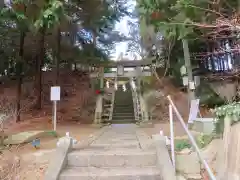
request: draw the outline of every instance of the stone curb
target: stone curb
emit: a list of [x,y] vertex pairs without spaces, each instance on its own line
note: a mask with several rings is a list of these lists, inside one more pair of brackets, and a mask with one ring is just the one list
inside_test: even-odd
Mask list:
[[46,173],[45,176],[44,180],[58,180],[60,174],[62,169],[67,165],[67,156],[70,151],[74,148],[83,148],[90,145],[92,143],[105,132],[109,129],[109,126],[105,126],[92,135],[85,139],[80,141],[78,144],[74,145],[73,146],[73,142],[72,138],[64,137],[59,139],[59,145],[56,149],[55,158],[51,161]]
[[146,134],[143,130],[138,129],[136,132],[136,135],[138,140],[140,144],[140,147],[145,150],[152,148],[154,148],[154,144],[152,138]]
[[58,180],[59,176],[60,173],[62,169],[66,166],[67,160],[67,155],[69,151],[70,151],[72,147],[73,141],[71,138],[67,137],[64,137],[59,139],[59,145],[56,149],[55,156],[54,154],[54,159],[52,160],[51,161],[44,178],[44,180]]
[[166,146],[166,141],[165,137],[157,134],[155,135],[152,136],[152,137],[154,141],[155,146],[157,154],[157,165],[160,169],[161,174],[162,178],[162,180],[177,180],[176,178],[176,174],[170,158],[167,147]]
[[82,140],[72,147],[75,149],[84,148],[90,145],[91,144],[105,132],[109,130],[110,128],[110,126],[103,126],[100,130],[90,135],[86,138]]

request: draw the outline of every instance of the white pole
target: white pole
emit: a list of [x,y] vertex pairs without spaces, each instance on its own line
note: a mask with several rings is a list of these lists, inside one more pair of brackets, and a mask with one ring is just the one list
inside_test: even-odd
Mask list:
[[53,119],[54,131],[56,131],[57,119],[57,101],[53,101],[53,104],[54,108],[53,106],[54,112],[53,118],[55,119]]
[[172,162],[173,164],[174,170],[176,173],[176,169],[175,156],[175,152],[174,137],[174,129],[173,118],[173,114],[172,105],[169,105],[169,110],[170,126],[170,135],[171,151]]
[[194,138],[188,129],[182,117],[178,111],[172,100],[170,96],[167,96],[168,99],[170,103],[171,104],[174,111],[181,124],[188,136],[199,157],[204,166],[207,171],[209,175],[211,180],[216,180],[216,178],[211,170],[211,169],[204,158],[203,157],[199,148]]

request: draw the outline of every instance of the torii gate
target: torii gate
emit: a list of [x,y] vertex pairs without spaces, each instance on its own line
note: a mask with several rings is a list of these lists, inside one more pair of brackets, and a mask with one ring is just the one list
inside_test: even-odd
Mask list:
[[[129,61],[131,60],[111,61],[106,64],[103,64],[97,67],[101,67],[99,72],[91,73],[90,76],[91,79],[100,79],[100,89],[104,89],[104,78],[110,78],[114,79],[113,83],[114,82],[118,81],[119,79],[128,78],[130,79],[135,77],[137,81],[136,84],[137,89],[140,89],[141,85],[141,77],[151,76],[152,74],[151,68],[147,69],[143,68],[147,66],[149,67],[153,65],[153,63],[151,59],[146,59],[148,60],[137,60]],[[101,124],[101,119],[103,111],[103,96],[98,96],[96,102],[96,106],[94,124]],[[140,96],[140,101],[141,113],[144,120],[142,121],[147,121],[149,120],[149,116],[147,110],[146,104],[142,96]],[[104,72],[104,68],[117,68],[117,72]],[[111,107],[113,108],[114,95],[114,91],[111,99],[112,105]],[[132,71],[127,71],[123,70],[126,68],[134,68],[134,70]],[[91,81],[92,83],[92,88],[93,86],[93,81]],[[109,119],[111,119],[111,115],[110,114]],[[111,113],[113,110],[112,108]]]
[[[151,59],[148,59],[144,60],[132,60],[134,61],[129,60],[111,61],[105,64],[98,66],[100,67],[100,71],[99,72],[95,72],[90,74],[90,78],[100,78],[100,87],[101,89],[104,88],[104,78],[131,78],[135,77],[139,79],[138,77],[142,77],[151,76],[152,74],[151,69],[144,69],[144,67],[153,65],[152,64],[152,60]],[[105,67],[106,68],[117,68],[117,72],[104,72]],[[136,70],[132,71],[127,71],[123,70],[126,68],[133,68]]]

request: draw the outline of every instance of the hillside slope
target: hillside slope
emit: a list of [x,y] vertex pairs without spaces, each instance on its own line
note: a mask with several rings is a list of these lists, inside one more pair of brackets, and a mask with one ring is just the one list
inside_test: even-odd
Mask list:
[[[185,121],[189,120],[188,119],[189,112],[188,103],[188,94],[184,92],[179,88],[175,87],[171,81],[170,78],[156,78],[155,76],[154,80],[154,84],[153,86],[155,90],[162,92],[165,96],[170,95],[172,99]],[[158,121],[168,121],[169,119],[169,111],[168,107],[169,103],[168,99],[165,97],[163,97],[158,100],[158,103],[156,103],[156,107],[153,113],[154,113],[155,119]],[[204,108],[200,107],[200,112],[203,117],[211,117],[212,115],[209,109]]]
[[[91,90],[90,85],[89,76],[81,72],[62,71],[61,69],[59,80],[59,84],[61,88],[61,100],[58,104],[58,123],[66,123],[72,121],[77,121],[80,123],[89,123],[92,121],[95,108],[95,96],[93,91]],[[43,106],[41,110],[37,110],[34,106],[35,106],[36,98],[34,84],[34,79],[25,79],[22,87],[23,93],[22,92],[21,109],[21,123],[16,126],[20,126],[22,124],[31,124],[30,121],[40,121],[40,123],[51,123],[52,115],[52,103],[50,100],[50,89],[53,85],[55,76],[53,72],[44,72],[42,80],[43,85],[42,96],[42,100]],[[16,83],[14,80],[5,82],[0,85],[1,92],[0,103],[1,110],[13,115],[14,113],[16,98]],[[10,124],[14,124],[13,117],[8,120],[8,128]]]

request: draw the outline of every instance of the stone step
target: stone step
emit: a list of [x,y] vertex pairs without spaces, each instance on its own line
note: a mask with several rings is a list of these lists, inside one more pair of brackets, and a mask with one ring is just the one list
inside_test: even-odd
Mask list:
[[[112,116],[121,117],[134,117],[135,116],[134,113],[127,112],[115,114],[115,111],[112,115]],[[125,113],[127,114],[124,114]]]
[[134,111],[134,109],[132,108],[122,108],[114,107],[113,110],[113,112],[120,113],[126,113],[124,112],[129,113],[131,112],[132,114]]
[[116,112],[118,113],[114,112],[113,112],[112,116],[117,116],[122,117],[126,116],[124,117],[134,117],[134,113],[132,112]]
[[[135,119],[134,118],[130,118],[128,119],[113,119],[109,122],[111,123],[116,124],[124,124],[135,123]],[[109,120],[105,121],[108,122],[108,121]]]
[[135,116],[112,116],[112,120],[121,121],[135,120]]
[[115,106],[120,106],[118,107],[125,106],[133,106],[133,102],[125,101],[127,100],[123,100],[120,102],[121,101],[117,102],[117,101],[114,102]]
[[133,110],[135,108],[132,106],[127,106],[129,105],[123,106],[114,105],[114,109],[122,110],[126,109],[130,109]]
[[93,166],[94,167],[122,167],[126,166],[131,167],[155,166],[157,157],[156,156],[156,152],[152,151],[144,151],[133,149],[135,150],[124,150],[126,151],[118,150],[107,150],[109,151],[101,150],[102,151],[92,150],[74,151],[68,154],[68,166],[83,167]]
[[128,114],[133,115],[134,115],[134,112],[117,112],[117,111],[113,113],[116,115],[130,115]]
[[128,120],[134,120],[135,118],[135,116],[134,115],[126,116],[117,116],[113,115],[112,118],[112,120],[121,120],[119,121],[123,120],[121,121]]
[[134,109],[132,108],[119,108],[115,107],[113,110],[114,113],[134,113]]
[[114,111],[113,114],[113,116],[125,116],[123,115],[127,116],[131,115],[129,116],[134,116],[134,112],[128,111],[118,112],[120,111]]
[[142,168],[138,167],[123,167],[119,168],[95,167],[79,167],[77,168],[70,168],[63,170],[63,171],[60,175],[59,180],[94,180],[92,179],[99,180],[160,180],[161,178],[159,169],[155,167],[146,167]]
[[139,143],[138,141],[134,142],[129,142],[121,141],[121,143],[117,142],[119,143],[95,143],[91,145],[91,147],[96,148],[105,148],[110,149],[125,148],[139,148],[140,146],[139,147]]
[[127,123],[125,124],[130,123],[135,123],[135,119],[133,117],[131,118],[124,118],[126,119],[116,118],[112,119],[110,123],[118,124],[122,124],[125,123],[123,124]]
[[132,106],[126,106],[128,105],[124,106],[120,106],[114,105],[114,109],[124,110],[125,109],[129,109],[133,110],[135,108]]
[[112,117],[113,116],[114,117],[118,117],[122,118],[127,117],[134,117],[134,113],[129,113],[123,112],[125,113],[113,113]]

